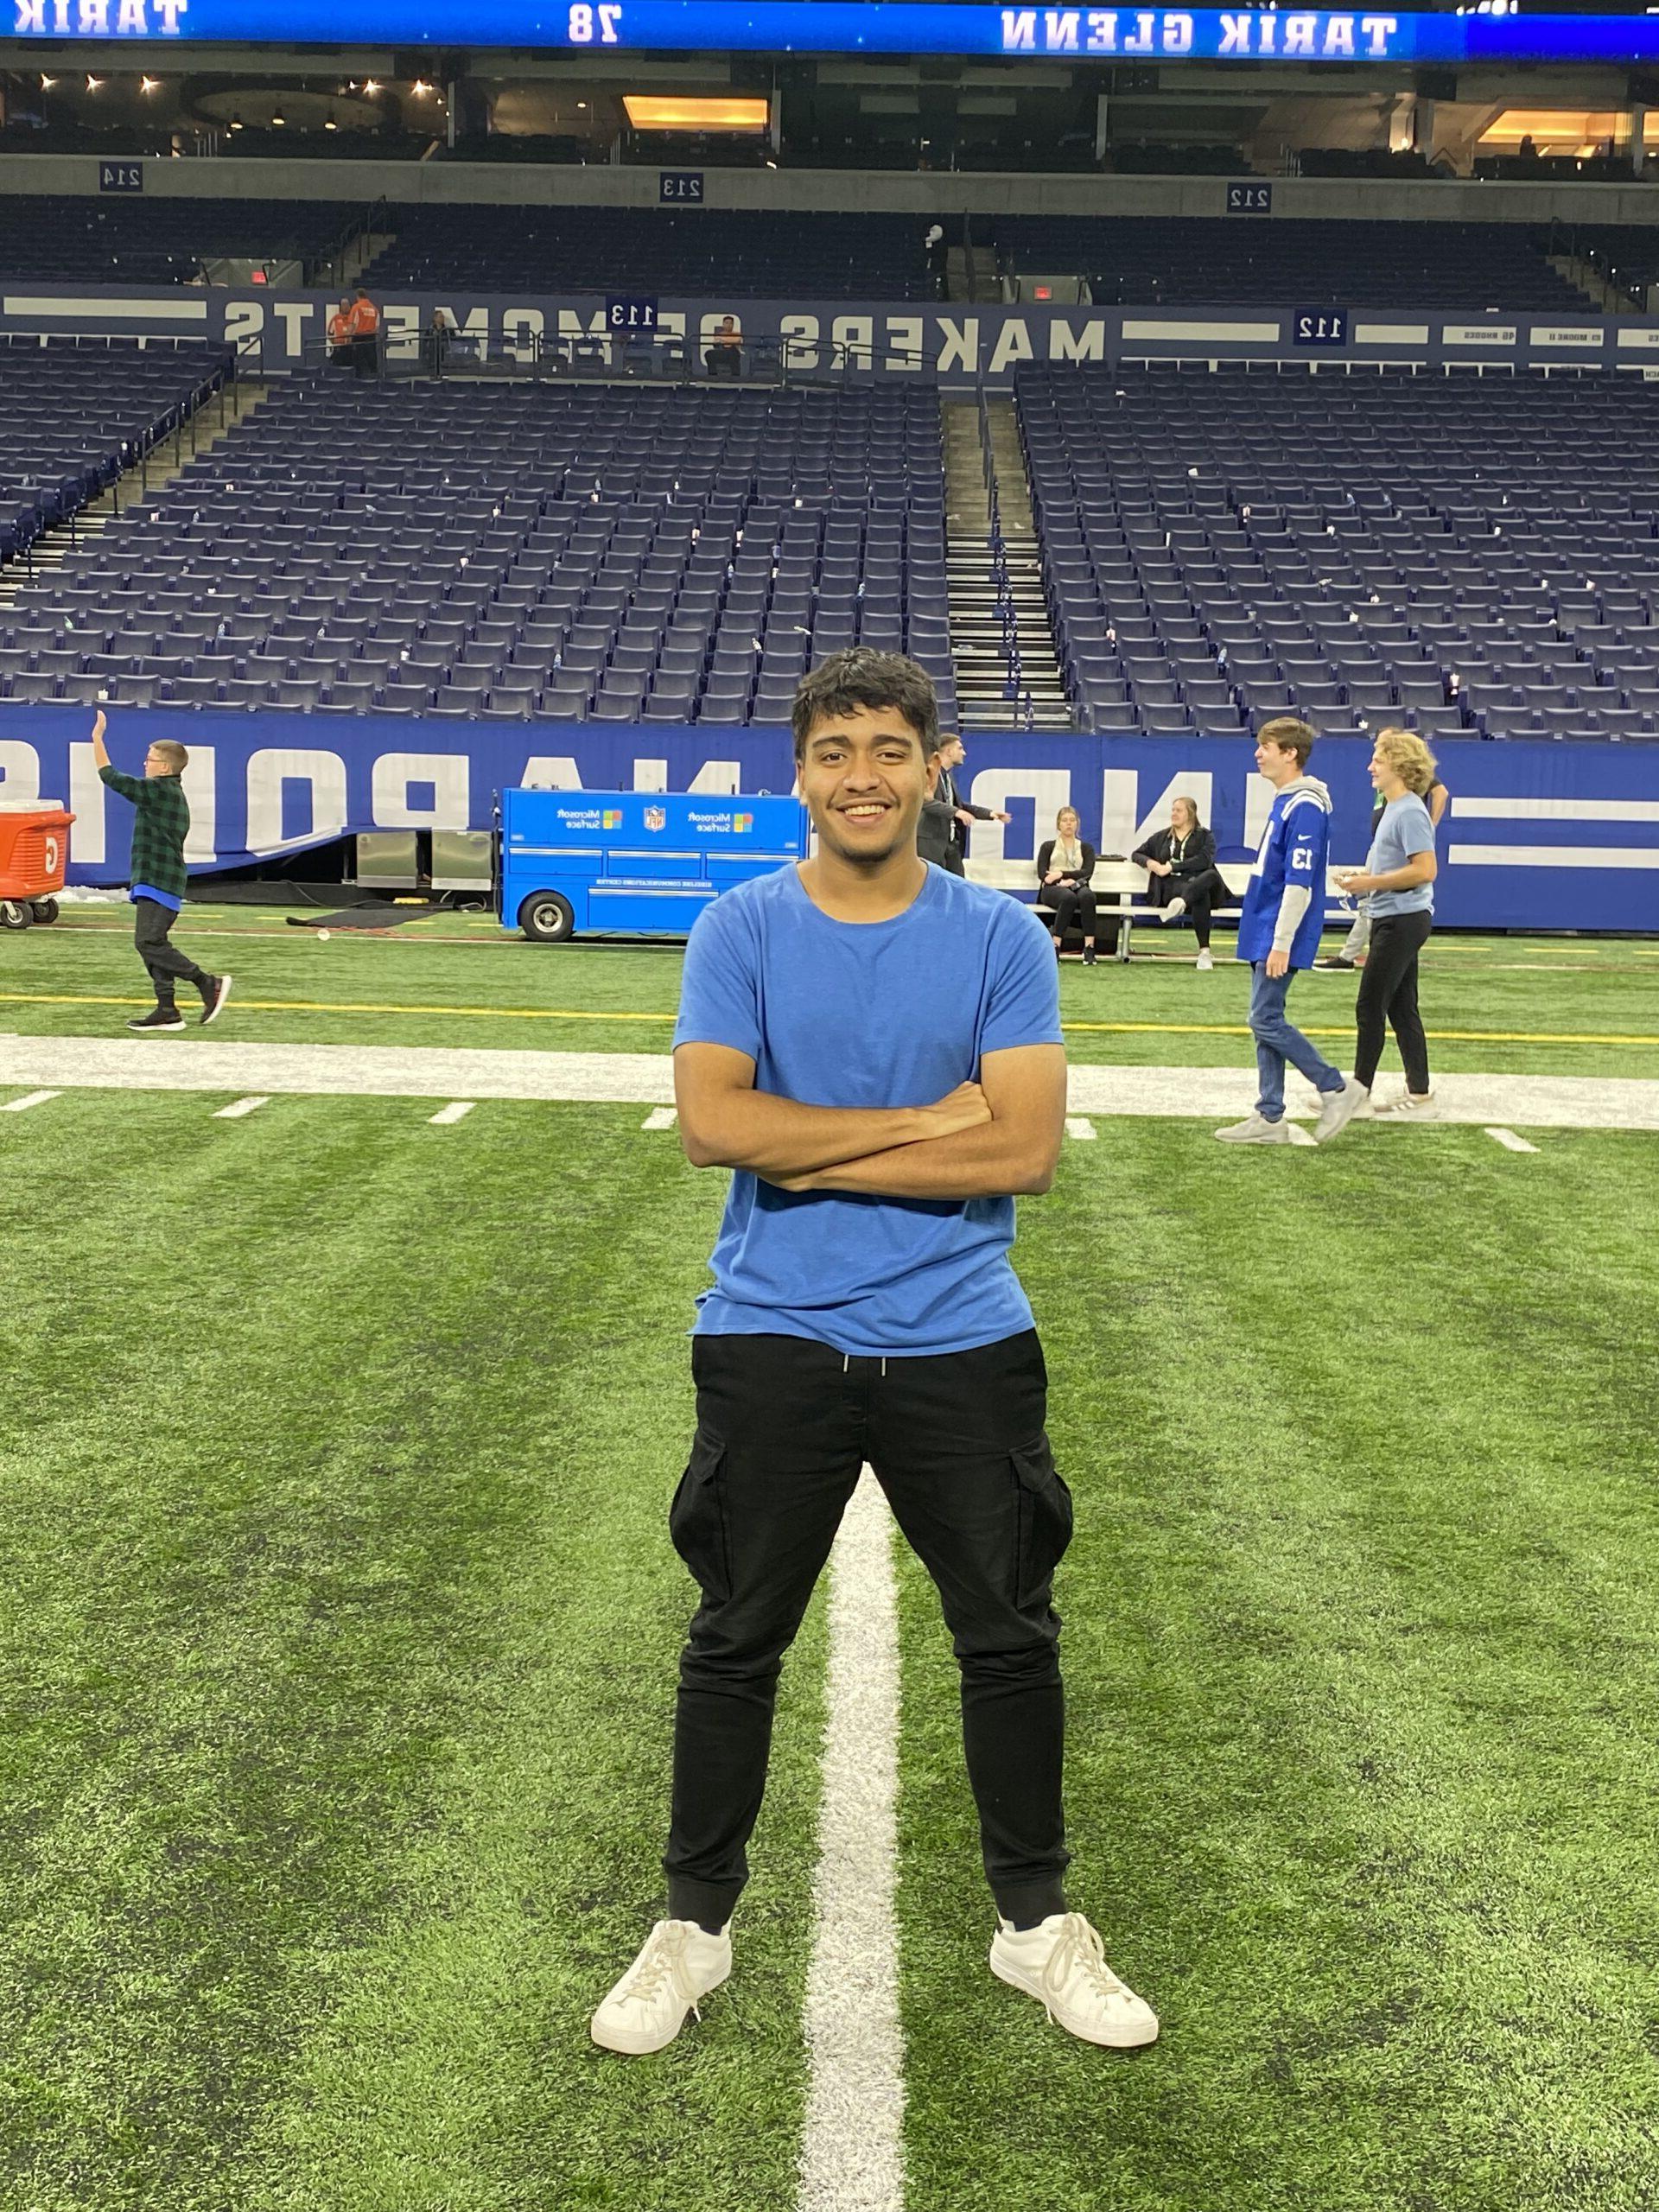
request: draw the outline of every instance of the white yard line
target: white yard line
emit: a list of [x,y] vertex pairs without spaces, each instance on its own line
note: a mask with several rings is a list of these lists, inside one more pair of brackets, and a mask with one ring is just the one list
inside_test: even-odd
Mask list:
[[453,1101],[429,1117],[430,1124],[440,1126],[454,1125],[473,1111],[476,1101]]
[[891,1522],[885,1497],[867,1466],[844,1517],[831,1557],[826,1709],[818,1859],[813,1885],[816,1927],[804,2010],[810,2075],[800,2161],[800,2212],[903,2212],[903,2038],[898,2009],[895,1916],[897,1761],[899,1677]]
[[1294,1145],[1304,1147],[1314,1147],[1317,1141],[1312,1132],[1297,1122],[1287,1118],[1289,1141]]
[[58,1090],[41,1089],[22,1096],[5,1102],[0,1110],[10,1112],[21,1112],[46,1103],[60,1095]]
[[1506,1128],[1492,1126],[1485,1128],[1484,1133],[1504,1148],[1518,1154],[1535,1154],[1539,1148]]
[[238,1100],[217,1110],[213,1117],[231,1119],[245,1117],[270,1102],[270,1096],[265,1095],[252,1095]]
[[1083,1116],[1067,1116],[1065,1125],[1066,1135],[1075,1141],[1084,1141],[1095,1140],[1097,1135],[1092,1122]]
[[652,1109],[639,1126],[645,1131],[660,1131],[674,1128],[677,1119],[677,1109],[672,1107],[658,1107]]
[[[162,1052],[149,1039],[21,1037],[0,1041],[0,1083],[113,1089],[201,1090],[277,1095],[361,1096],[612,1103],[668,1107],[673,1104],[673,1071],[670,1055],[279,1044],[193,1037]],[[1436,1073],[1436,1122],[1479,1126],[1515,1123],[1547,1128],[1659,1129],[1659,1081],[1617,1077]],[[1077,1065],[1070,1070],[1068,1109],[1071,1117],[1134,1116],[1225,1122],[1249,1111],[1258,1084],[1255,1069],[1242,1063],[1233,1066],[1184,1068]],[[1293,1117],[1312,1120],[1319,1109],[1312,1090],[1298,1085],[1288,1109]]]

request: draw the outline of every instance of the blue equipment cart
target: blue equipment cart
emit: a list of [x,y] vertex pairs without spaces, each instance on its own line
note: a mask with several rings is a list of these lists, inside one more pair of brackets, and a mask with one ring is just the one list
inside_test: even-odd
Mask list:
[[563,942],[581,932],[684,936],[706,906],[724,890],[805,857],[810,823],[806,810],[794,797],[576,791],[512,788],[501,792],[501,921],[537,941]]

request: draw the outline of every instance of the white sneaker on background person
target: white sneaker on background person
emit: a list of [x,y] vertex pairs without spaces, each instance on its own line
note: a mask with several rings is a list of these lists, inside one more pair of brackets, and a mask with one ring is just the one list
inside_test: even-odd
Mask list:
[[663,2049],[677,2037],[689,2012],[700,2018],[699,2001],[726,1981],[733,1967],[729,1926],[715,1936],[691,1922],[664,1920],[656,1923],[636,1959],[604,1999],[589,2022],[592,2041],[601,2047],[625,2055],[645,2055]]
[[1407,1092],[1376,1104],[1372,1109],[1374,1117],[1398,1121],[1433,1119],[1435,1094],[1431,1093],[1418,1095]]
[[1114,1974],[1105,1961],[1100,1935],[1081,1913],[1050,1916],[1032,1929],[1020,1931],[1001,1920],[988,1955],[991,1969],[1000,1979],[1044,2003],[1051,2020],[1086,2042],[1115,2049],[1138,2049],[1156,2041],[1160,2024],[1151,2007]]
[[1322,1094],[1320,1112],[1313,1133],[1316,1143],[1327,1142],[1341,1134],[1361,1105],[1369,1096],[1368,1089],[1351,1077],[1346,1079],[1341,1090]]
[[1212,971],[1215,964],[1211,951],[1207,947],[1201,950],[1197,958],[1196,966],[1198,972],[1206,972]]
[[1160,911],[1160,921],[1165,924],[1176,920],[1185,913],[1186,908],[1185,900],[1178,897],[1170,900]]
[[1245,1120],[1238,1123],[1216,1130],[1213,1134],[1218,1140],[1237,1143],[1288,1144],[1291,1141],[1290,1128],[1285,1122],[1268,1122],[1258,1113],[1253,1111]]

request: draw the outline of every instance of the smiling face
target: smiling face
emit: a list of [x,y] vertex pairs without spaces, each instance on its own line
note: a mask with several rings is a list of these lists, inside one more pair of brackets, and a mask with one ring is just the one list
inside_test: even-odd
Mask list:
[[929,785],[929,766],[922,735],[895,707],[860,708],[846,715],[818,719],[808,734],[798,771],[800,791],[823,850],[841,861],[858,867],[878,868],[915,844],[916,828]]

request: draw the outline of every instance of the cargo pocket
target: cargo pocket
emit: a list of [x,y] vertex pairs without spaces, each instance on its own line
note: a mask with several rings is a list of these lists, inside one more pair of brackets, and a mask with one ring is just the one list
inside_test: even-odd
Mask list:
[[1010,1454],[1016,1483],[1017,1527],[1015,1580],[1016,1604],[1022,1611],[1045,1604],[1054,1569],[1067,1548],[1073,1529],[1073,1510],[1070,1491],[1055,1469],[1047,1435],[1041,1433],[1032,1444]]
[[671,1504],[669,1527],[672,1542],[709,1603],[721,1603],[729,1598],[731,1587],[730,1557],[721,1477],[727,1448],[722,1440],[699,1429],[693,1443],[690,1455]]

